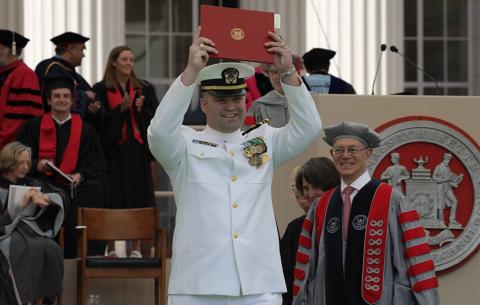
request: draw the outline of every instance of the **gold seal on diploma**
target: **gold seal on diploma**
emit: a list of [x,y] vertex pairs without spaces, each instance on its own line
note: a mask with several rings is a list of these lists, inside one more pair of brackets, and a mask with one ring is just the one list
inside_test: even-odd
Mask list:
[[245,32],[240,28],[233,28],[230,32],[230,36],[235,40],[243,40],[245,37]]

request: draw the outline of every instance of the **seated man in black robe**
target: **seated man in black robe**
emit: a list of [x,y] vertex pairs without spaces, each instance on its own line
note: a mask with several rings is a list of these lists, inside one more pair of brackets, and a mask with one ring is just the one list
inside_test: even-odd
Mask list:
[[[32,148],[32,166],[31,175],[47,181],[64,189],[72,198],[71,206],[67,209],[65,225],[65,257],[70,258],[76,256],[75,245],[75,236],[76,213],[77,207],[105,207],[108,196],[109,188],[106,163],[99,139],[93,128],[82,120],[78,114],[72,114],[71,109],[73,102],[74,83],[70,77],[56,77],[47,79],[45,84],[51,112],[40,117],[29,120],[20,131],[19,140]],[[74,181],[72,183],[53,172],[48,162],[52,163]],[[96,245],[90,254],[103,254],[104,246]]]

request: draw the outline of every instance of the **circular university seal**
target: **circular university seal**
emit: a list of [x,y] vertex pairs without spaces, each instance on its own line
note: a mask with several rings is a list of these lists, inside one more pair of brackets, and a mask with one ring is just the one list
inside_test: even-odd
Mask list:
[[340,221],[338,217],[333,217],[328,221],[327,226],[327,231],[332,234],[338,231],[338,230],[340,226]]
[[381,146],[375,149],[368,165],[372,177],[385,181],[404,194],[418,211],[422,224],[428,232],[428,242],[432,250],[432,255],[437,271],[450,269],[471,256],[480,243],[480,146],[465,132],[452,124],[442,120],[430,117],[405,117],[387,123],[376,129],[382,139]]
[[243,40],[245,37],[245,33],[243,29],[239,28],[233,28],[232,30],[231,28],[230,34],[231,38],[235,40]]
[[363,230],[365,230],[367,222],[367,216],[363,215],[359,215],[355,216],[352,222],[354,229],[358,231]]

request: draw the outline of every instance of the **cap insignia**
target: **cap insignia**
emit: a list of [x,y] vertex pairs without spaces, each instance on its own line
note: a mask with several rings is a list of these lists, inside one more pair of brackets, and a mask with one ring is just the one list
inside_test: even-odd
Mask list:
[[222,71],[222,78],[223,78],[225,83],[229,85],[233,84],[237,84],[239,75],[239,71],[237,69],[233,68],[228,68]]

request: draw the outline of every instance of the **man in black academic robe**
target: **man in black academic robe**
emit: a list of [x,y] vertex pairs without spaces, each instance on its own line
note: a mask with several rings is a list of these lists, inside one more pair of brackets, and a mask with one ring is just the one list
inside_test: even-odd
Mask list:
[[[70,109],[73,103],[73,81],[68,77],[58,77],[45,80],[48,97],[48,101],[51,106],[51,112],[41,117],[29,119],[20,132],[19,140],[32,149],[32,166],[31,175],[61,187],[72,196],[72,204],[67,210],[65,224],[66,229],[65,248],[65,258],[75,257],[76,253],[75,248],[76,238],[74,228],[76,224],[76,213],[77,207],[96,207],[101,208],[106,207],[109,190],[109,183],[106,163],[100,141],[94,129],[82,120],[79,115],[70,113]],[[49,160],[73,179],[73,190],[67,181],[59,175],[53,173],[46,163]],[[103,254],[104,246],[97,246],[88,253],[92,254]]]
[[316,93],[331,94],[356,94],[356,92],[352,85],[342,79],[329,74],[330,60],[335,56],[336,52],[331,50],[319,48],[314,48],[302,56],[303,61],[305,68],[309,75],[302,77],[309,91]]
[[[78,113],[82,119],[92,125],[95,129],[99,130],[101,122],[100,109],[100,103],[96,97],[90,85],[80,74],[76,72],[75,68],[81,65],[84,55],[85,43],[90,39],[79,34],[71,32],[67,32],[50,39],[56,46],[56,55],[39,63],[36,68],[35,71],[40,81],[40,85],[44,96],[46,92],[44,89],[45,83],[45,78],[61,76],[67,76],[73,79],[76,93],[75,97],[76,101],[73,106],[72,112]],[[44,98],[44,106],[47,112],[50,108],[46,99]]]

